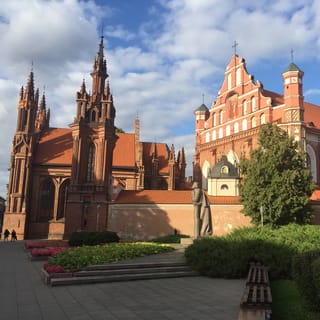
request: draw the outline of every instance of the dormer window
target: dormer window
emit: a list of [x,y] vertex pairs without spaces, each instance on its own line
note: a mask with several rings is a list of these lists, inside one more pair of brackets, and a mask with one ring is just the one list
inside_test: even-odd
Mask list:
[[229,172],[229,168],[226,166],[222,166],[221,169],[221,174],[228,174]]

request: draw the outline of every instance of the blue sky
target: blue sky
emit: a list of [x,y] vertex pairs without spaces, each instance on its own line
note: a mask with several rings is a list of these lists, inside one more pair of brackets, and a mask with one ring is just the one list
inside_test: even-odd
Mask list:
[[203,93],[205,104],[209,107],[216,97],[223,80],[225,68],[233,53],[232,44],[238,42],[237,53],[246,60],[248,72],[261,81],[266,89],[281,93],[283,89],[281,74],[291,61],[290,50],[294,49],[294,61],[304,72],[304,93],[306,101],[320,104],[320,84],[319,80],[320,64],[320,2],[315,0],[292,1],[288,0],[140,0],[94,0],[88,1],[66,0],[13,0],[0,2],[0,39],[1,43],[0,58],[0,195],[5,197],[12,138],[15,132],[19,88],[25,84],[33,62],[35,84],[41,92],[45,89],[47,105],[51,110],[51,126],[56,127],[67,127],[72,121],[76,111],[75,96],[84,77],[88,88],[92,87],[90,75],[93,59],[98,49],[99,38],[103,32],[110,85],[117,111],[116,124],[127,132],[134,132],[134,120],[138,113],[141,123],[141,138],[145,141],[157,141],[175,145],[176,150],[185,147],[188,163],[187,172],[191,175],[194,146],[194,111],[202,102]]

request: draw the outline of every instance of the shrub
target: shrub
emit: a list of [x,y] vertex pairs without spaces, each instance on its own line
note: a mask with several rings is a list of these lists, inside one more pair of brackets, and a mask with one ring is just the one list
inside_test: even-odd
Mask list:
[[292,273],[295,280],[299,288],[310,304],[316,309],[320,307],[320,301],[319,292],[317,292],[317,286],[319,278],[320,269],[319,268],[319,262],[317,262],[320,258],[320,250],[313,251],[307,252],[297,255],[293,258],[292,265]]
[[247,273],[250,262],[260,262],[270,268],[270,276],[276,278],[286,277],[291,263],[292,251],[286,248],[270,242],[257,239],[230,239],[214,237],[195,241],[193,245],[188,247],[185,252],[186,258],[191,267],[203,274],[213,277],[235,278],[240,277],[245,277]]
[[92,246],[102,244],[115,242],[119,242],[119,238],[117,234],[116,233],[111,231],[95,232],[86,232],[83,231],[79,232],[75,232],[71,234],[69,241],[69,245],[72,246],[81,246],[85,245]]
[[248,264],[252,261],[258,261],[268,266],[270,277],[274,279],[285,278],[290,278],[292,274],[292,258],[297,254],[313,250],[320,249],[320,227],[307,225],[301,226],[294,224],[275,229],[268,227],[261,228],[257,227],[247,227],[236,230],[230,234],[222,237],[213,237],[203,238],[195,241],[191,246],[187,247],[185,253],[187,261],[191,267],[203,274],[210,276],[231,278],[236,277],[242,277],[246,275],[248,268]]
[[319,257],[313,261],[312,266],[311,264],[312,274],[312,280],[314,284],[316,295],[317,309],[320,310],[320,254]]
[[180,239],[183,238],[190,238],[190,236],[181,234],[176,234],[174,235],[169,235],[152,239],[148,242],[163,243],[180,243]]

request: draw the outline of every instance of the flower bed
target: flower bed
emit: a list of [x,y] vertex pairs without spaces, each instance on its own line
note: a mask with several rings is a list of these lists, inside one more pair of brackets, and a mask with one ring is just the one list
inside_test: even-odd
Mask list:
[[68,250],[70,250],[73,248],[63,247],[54,247],[52,248],[35,248],[31,250],[31,254],[33,257],[37,257],[46,256],[46,257],[50,256],[54,256],[58,253]]
[[67,241],[59,240],[57,241],[46,241],[28,242],[24,243],[24,248],[28,250],[30,249],[39,248],[57,247],[61,247],[69,245]]
[[73,275],[73,273],[78,271],[80,270],[66,270],[61,266],[55,266],[50,263],[52,262],[46,262],[41,270],[41,273],[43,280],[46,284],[50,284],[50,279],[54,278],[65,277],[69,277]]

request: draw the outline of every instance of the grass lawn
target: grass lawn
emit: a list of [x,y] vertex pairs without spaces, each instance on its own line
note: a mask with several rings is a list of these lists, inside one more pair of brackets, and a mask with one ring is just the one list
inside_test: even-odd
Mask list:
[[272,320],[320,320],[320,313],[311,312],[303,299],[300,294],[296,285],[294,281],[288,280],[279,280],[271,282],[272,298],[273,302],[272,307]]

